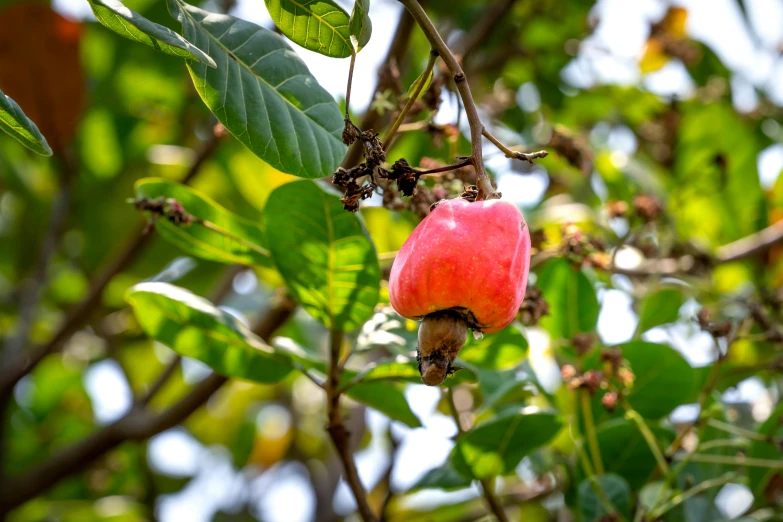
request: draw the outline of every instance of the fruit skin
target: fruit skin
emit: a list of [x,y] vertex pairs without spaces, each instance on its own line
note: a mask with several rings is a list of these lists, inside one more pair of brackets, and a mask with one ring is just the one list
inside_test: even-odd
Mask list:
[[514,318],[525,295],[530,261],[530,237],[528,228],[519,210],[511,203],[498,199],[473,202],[459,198],[441,202],[416,228],[403,245],[393,264],[389,281],[389,298],[392,306],[401,316],[412,319],[421,319],[434,312],[451,309],[461,311],[469,328],[487,333],[498,331],[509,324]]

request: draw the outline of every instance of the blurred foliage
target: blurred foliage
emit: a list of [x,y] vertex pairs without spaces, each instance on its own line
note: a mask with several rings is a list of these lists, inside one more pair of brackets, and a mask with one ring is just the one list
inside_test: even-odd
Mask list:
[[[0,133],[0,329],[5,373],[14,339],[23,325],[24,297],[40,283],[25,351],[47,344],[133,242],[132,257],[108,282],[74,332],[17,384],[4,405],[0,478],[11,483],[126,414],[171,369],[146,408],[159,413],[185,397],[212,367],[233,378],[170,434],[191,441],[200,453],[175,470],[160,456],[161,438],[125,441],[9,513],[10,521],[174,521],[162,508],[168,501],[200,495],[203,521],[285,520],[285,514],[269,513],[267,489],[291,472],[313,493],[313,520],[358,520],[336,493],[342,470],[325,429],[325,394],[314,384],[327,376],[329,327],[347,330],[343,345],[353,351],[340,381],[354,451],[373,458],[378,476],[363,475],[371,507],[389,520],[453,521],[486,519],[489,513],[476,485],[490,482],[511,520],[643,520],[651,512],[666,522],[719,520],[728,516],[715,502],[725,482],[744,485],[753,496],[741,520],[783,520],[783,410],[780,403],[783,363],[783,245],[727,262],[720,261],[721,248],[783,221],[783,178],[761,185],[759,155],[782,146],[780,97],[754,86],[755,108],[744,111],[736,101],[737,67],[691,33],[689,10],[658,1],[638,57],[613,57],[597,36],[602,9],[583,1],[487,2],[428,0],[424,7],[450,44],[473,34],[491,8],[510,7],[464,56],[463,65],[485,125],[506,144],[551,153],[532,165],[486,152],[505,197],[520,204],[535,241],[531,285],[516,321],[501,332],[468,341],[457,362],[461,368],[434,397],[422,389],[416,365],[416,322],[401,318],[387,305],[391,260],[433,201],[460,193],[473,171],[421,178],[414,198],[370,198],[356,215],[344,211],[338,193],[323,181],[300,181],[333,172],[342,160],[338,111],[344,109],[309,76],[281,35],[261,30],[284,57],[259,74],[251,36],[256,27],[242,22],[217,51],[203,46],[216,26],[171,18],[186,9],[183,1],[125,0],[130,12],[112,0],[89,0],[119,35],[94,20],[73,21],[57,13],[47,0],[0,0],[0,96],[15,100],[55,153],[47,159]],[[281,32],[307,48],[337,58],[368,50],[392,20],[363,15],[383,1],[304,2],[266,1]],[[411,113],[412,128],[399,134],[385,161],[403,159],[424,169],[445,165],[471,151],[464,115],[453,121],[456,92],[441,62]],[[430,46],[416,27],[401,58],[379,72],[382,83],[372,104],[382,136],[427,63]],[[302,305],[268,343],[250,331],[286,291]],[[676,95],[659,95],[648,80],[672,67],[680,69],[693,88]],[[597,56],[631,61],[636,81],[601,81]],[[438,444],[439,466],[414,472],[399,468],[401,452],[437,453],[420,441]],[[46,152],[25,118],[0,104],[0,129],[10,129],[9,113],[30,133],[33,151]],[[233,1],[192,2],[207,11],[235,13]],[[448,440],[437,425],[452,415],[460,431]],[[203,486],[211,478],[235,489],[216,500],[215,485]],[[369,422],[368,408],[381,414],[391,427]],[[738,1],[737,15],[745,29],[748,2]],[[658,453],[682,442],[682,450],[661,460]],[[699,404],[702,414],[690,429],[696,414],[680,407]],[[462,492],[445,502],[433,490]],[[675,271],[641,270],[675,262]],[[377,71],[357,69],[354,74],[374,78]],[[253,82],[269,89],[248,94]],[[759,389],[752,401],[741,391]],[[192,37],[183,43],[171,31]]]

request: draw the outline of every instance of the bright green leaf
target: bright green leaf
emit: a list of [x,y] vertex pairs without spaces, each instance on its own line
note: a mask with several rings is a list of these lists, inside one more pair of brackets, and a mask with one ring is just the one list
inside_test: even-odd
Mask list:
[[[624,419],[615,419],[603,423],[596,428],[600,453],[607,473],[614,473],[621,476],[628,482],[632,489],[636,490],[643,486],[656,465],[655,457],[637,427],[631,421]],[[670,431],[651,425],[650,429],[663,446],[672,440],[673,436]]]
[[370,0],[356,0],[350,18],[350,33],[352,43],[358,52],[368,44],[372,33],[372,24],[369,16]]
[[129,9],[120,2],[115,0],[88,0],[97,20],[103,25],[119,35],[131,40],[147,45],[167,54],[188,59],[194,59],[211,67],[216,67],[214,60],[200,49],[175,32],[166,27],[150,21],[139,14]]
[[459,438],[450,458],[453,466],[459,473],[476,478],[483,479],[505,474],[514,470],[521,460],[535,449],[551,440],[561,428],[561,419],[554,413],[529,408],[519,413],[507,414],[496,417],[471,429]]
[[183,289],[167,283],[140,283],[129,289],[126,299],[130,304],[143,330],[152,338],[168,346],[179,354],[202,361],[223,375],[265,383],[281,381],[292,369],[292,362],[286,357],[276,353],[274,349],[266,344],[233,316],[217,308],[210,302]]
[[312,181],[296,181],[277,188],[271,195],[264,210],[268,247],[280,273],[297,301],[314,317],[328,327],[350,331],[361,325],[372,315],[379,296],[380,270],[375,250],[358,216],[344,210],[339,197],[325,191]]
[[639,321],[636,331],[638,335],[654,327],[664,324],[675,322],[679,317],[679,310],[685,300],[681,290],[676,288],[664,288],[652,293],[647,294],[641,302],[639,313]]
[[[408,98],[411,98],[416,92],[420,83],[420,82],[424,81],[424,84],[419,93],[416,99],[418,100],[422,98],[431,85],[433,78],[433,71],[430,69],[429,71],[425,71],[421,73],[411,85],[408,90],[407,95]],[[424,76],[425,72],[427,75],[425,80]]]
[[187,225],[176,225],[164,218],[158,218],[155,223],[156,229],[162,237],[190,255],[212,261],[250,265],[270,265],[269,255],[264,247],[264,234],[260,226],[230,212],[208,197],[182,184],[155,178],[146,178],[136,182],[136,196],[150,198],[164,197],[176,199],[190,215],[216,225],[224,234],[197,222]]
[[294,42],[305,48],[327,56],[342,58],[350,56],[353,50],[351,43],[350,20],[348,14],[332,0],[264,0],[271,17],[282,33]]
[[630,518],[631,506],[631,492],[628,484],[621,476],[611,474],[594,477],[599,484],[594,484],[590,479],[586,479],[578,486],[578,501],[581,518],[584,522],[596,521],[609,514],[596,490],[596,486],[599,485],[605,496],[618,512],[626,519]]
[[676,407],[691,402],[691,392],[694,386],[695,371],[678,352],[669,346],[639,341],[635,341],[622,345],[623,356],[629,363],[635,377],[628,399],[630,405],[644,417],[656,419],[668,414]]
[[2,130],[18,141],[23,145],[36,153],[46,156],[52,156],[52,151],[46,140],[33,121],[29,119],[15,101],[0,91],[0,130]]
[[521,332],[516,326],[512,325],[496,333],[486,335],[480,340],[470,339],[459,355],[460,359],[482,369],[496,370],[500,371],[511,369],[519,365],[527,357],[528,344]]
[[412,411],[403,393],[401,386],[388,383],[374,382],[357,385],[349,389],[345,394],[356,401],[373,408],[386,415],[393,420],[399,421],[412,428],[421,427],[420,421]]
[[550,315],[543,317],[540,322],[541,326],[548,330],[554,339],[570,339],[579,333],[594,331],[598,320],[599,305],[594,288],[591,283],[581,271],[564,258],[558,258],[549,262],[539,270],[537,283],[550,307]]
[[319,85],[304,63],[280,36],[255,24],[231,16],[207,12],[178,0],[168,0],[170,8],[182,24],[185,36],[207,51],[217,64],[216,70],[197,63],[187,63],[196,89],[208,107],[233,135],[259,157],[278,170],[304,178],[318,178],[333,174],[347,152],[341,136],[344,125],[343,115],[331,95]]

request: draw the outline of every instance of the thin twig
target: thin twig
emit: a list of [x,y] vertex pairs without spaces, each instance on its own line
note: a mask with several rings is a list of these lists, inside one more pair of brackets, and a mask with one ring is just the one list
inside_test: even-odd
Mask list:
[[345,112],[345,116],[346,120],[350,119],[349,111],[351,95],[353,76],[356,57],[356,52],[352,50],[351,54],[351,58],[349,68],[349,73],[347,82],[346,93]]
[[654,456],[661,472],[665,476],[668,474],[670,470],[662,451],[654,435],[640,414],[634,410],[628,405],[626,405],[626,417],[634,422],[641,433],[647,444]]
[[[699,413],[696,419],[689,425],[679,432],[675,439],[667,449],[665,455],[667,459],[671,459],[679,449],[688,433],[702,422],[702,418],[705,414],[705,405],[718,379],[721,364],[724,358],[721,353],[716,339],[716,347],[717,357],[714,363],[705,385],[700,392],[698,400],[699,409]],[[728,341],[727,346],[732,344]]]
[[482,15],[472,26],[470,30],[465,35],[453,48],[455,55],[460,56],[464,63],[470,54],[481,46],[481,45],[494,31],[497,25],[501,23],[506,17],[517,0],[496,0],[487,5]]
[[709,426],[732,434],[750,439],[774,444],[777,442],[774,436],[762,434],[754,431],[745,429],[719,420],[710,418],[707,422]]
[[477,108],[469,87],[466,76],[460,65],[417,0],[400,0],[411,14],[424,33],[431,45],[439,54],[448,68],[456,85],[463,103],[470,127],[472,156],[477,175],[476,185],[479,191],[478,199],[488,199],[494,197],[495,193],[484,166],[482,148],[482,132],[484,127],[480,120]]
[[359,512],[364,522],[375,522],[376,518],[369,505],[366,492],[360,480],[350,447],[350,434],[345,426],[340,409],[340,393],[339,388],[341,376],[340,363],[340,353],[342,348],[344,335],[340,329],[331,329],[330,334],[330,353],[327,386],[327,407],[328,421],[327,430],[332,440],[338,455],[342,462],[345,474],[344,478],[352,491],[356,501]]
[[585,425],[585,437],[588,443],[592,456],[596,474],[601,475],[605,474],[597,436],[596,428],[594,422],[589,392],[585,389],[581,389],[579,392],[581,404]]
[[498,148],[507,158],[523,160],[533,165],[535,159],[544,158],[548,156],[548,152],[544,150],[530,153],[524,153],[513,150],[503,144],[485,128],[482,131],[484,136]]
[[767,468],[774,469],[783,469],[783,460],[778,459],[776,460],[771,459],[751,458],[740,455],[733,456],[725,455],[702,454],[694,453],[689,456],[689,461],[696,462],[742,466]]
[[418,99],[422,92],[424,87],[428,82],[429,77],[433,69],[438,56],[437,50],[432,49],[430,52],[428,62],[413,91],[407,102],[398,116],[393,123],[383,142],[383,150],[388,150],[401,124],[402,124],[411,108]]
[[[378,80],[371,100],[373,100],[393,83],[390,71],[404,61],[411,38],[414,20],[408,11],[403,11],[383,63],[378,70]],[[377,128],[382,122],[382,115],[377,111],[368,109],[364,114],[358,128],[365,130]],[[361,143],[357,142],[349,148],[341,166],[349,169],[359,163],[363,148]]]
[[[164,411],[157,413],[141,407],[134,408],[120,419],[98,430],[91,435],[57,453],[52,457],[18,477],[13,477],[5,483],[0,493],[0,518],[11,510],[39,495],[63,479],[80,471],[96,459],[128,440],[143,440],[179,424],[207,401],[228,379],[213,372],[197,385],[181,399]],[[289,298],[285,298],[268,312],[253,331],[265,341],[269,341],[275,331],[285,323],[292,315],[297,303]]]
[[651,512],[649,518],[651,520],[657,520],[664,514],[690,498],[714,487],[721,486],[739,477],[734,473],[728,473],[720,477],[710,480],[706,480],[683,492],[673,497],[670,501]]

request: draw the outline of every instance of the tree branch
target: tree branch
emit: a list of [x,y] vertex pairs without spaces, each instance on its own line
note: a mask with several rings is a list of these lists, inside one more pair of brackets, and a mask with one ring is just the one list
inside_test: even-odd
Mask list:
[[[50,340],[34,350],[27,350],[17,356],[14,361],[9,362],[0,377],[0,396],[10,393],[17,382],[34,368],[44,357],[53,352],[88,320],[93,311],[100,303],[103,292],[113,277],[127,268],[143,251],[148,244],[152,236],[146,233],[146,227],[139,230],[122,251],[92,282],[85,298],[71,310],[65,320]],[[217,129],[202,148],[183,179],[182,184],[189,184],[200,171],[202,166],[214,153],[221,137],[220,129]]]
[[[174,405],[159,413],[153,412],[141,407],[136,407],[116,421],[100,429],[86,438],[62,451],[19,477],[12,478],[5,483],[0,495],[0,517],[43,492],[61,480],[84,469],[90,463],[125,441],[146,439],[182,422],[209,399],[228,379],[224,376],[212,373],[197,385]],[[254,329],[254,332],[267,342],[275,331],[290,318],[296,306],[294,301],[287,297],[269,311]]]
[[340,354],[344,339],[343,332],[338,329],[331,329],[330,334],[330,351],[328,377],[326,390],[327,394],[327,409],[328,421],[327,430],[332,440],[345,472],[344,478],[352,491],[356,501],[359,513],[365,522],[375,522],[376,518],[369,505],[366,492],[361,483],[350,447],[350,434],[345,426],[340,409],[340,381],[341,375]]
[[469,87],[465,73],[449,48],[445,43],[430,19],[417,0],[399,0],[406,7],[425,34],[430,44],[439,54],[451,73],[463,103],[469,124],[471,137],[472,156],[477,175],[477,184],[479,191],[479,199],[485,199],[492,198],[495,193],[484,166],[482,151],[482,133],[484,129],[479,117],[477,108]]
[[533,160],[548,157],[548,152],[544,150],[530,153],[524,153],[517,151],[515,151],[506,146],[501,142],[485,128],[483,131],[483,135],[499,149],[500,151],[504,153],[505,157],[513,159],[518,159],[533,164]]

